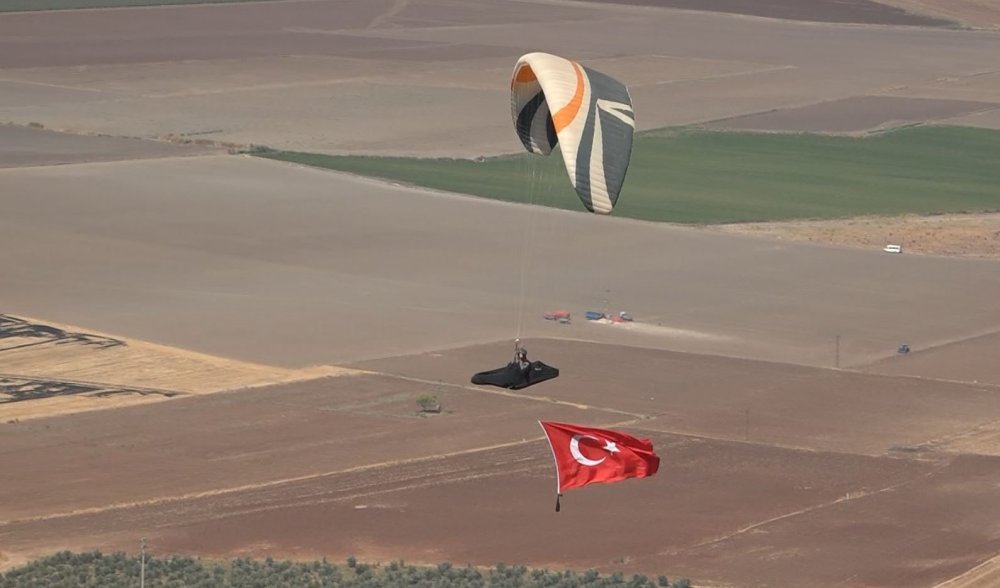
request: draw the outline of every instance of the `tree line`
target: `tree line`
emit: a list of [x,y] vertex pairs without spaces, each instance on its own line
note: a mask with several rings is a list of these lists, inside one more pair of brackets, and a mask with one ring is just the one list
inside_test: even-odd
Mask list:
[[[325,561],[298,562],[241,558],[225,561],[209,561],[183,556],[147,557],[145,561],[145,586],[151,588],[509,588],[690,588],[688,579],[672,581],[661,575],[654,579],[641,575],[627,576],[619,572],[603,575],[594,570],[579,572],[528,568],[524,566],[499,564],[490,569],[442,563],[436,566],[417,566],[398,561],[382,564],[361,563],[351,556],[342,566]],[[142,565],[140,557],[119,552],[107,554],[97,551],[78,553],[63,551],[0,574],[0,588],[134,588],[139,586]]]

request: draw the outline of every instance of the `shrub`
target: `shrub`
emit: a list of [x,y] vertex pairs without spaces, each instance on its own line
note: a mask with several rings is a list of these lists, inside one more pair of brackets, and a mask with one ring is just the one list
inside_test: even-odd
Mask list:
[[441,405],[436,395],[425,393],[419,395],[417,398],[417,404],[421,411],[422,412],[439,413],[441,410]]

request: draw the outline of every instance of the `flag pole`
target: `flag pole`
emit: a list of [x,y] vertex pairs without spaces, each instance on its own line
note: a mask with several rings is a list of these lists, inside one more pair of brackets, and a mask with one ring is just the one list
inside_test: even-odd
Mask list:
[[548,433],[541,421],[539,420],[538,422],[544,433],[550,448],[556,468],[557,495],[555,511],[559,513],[561,509],[560,504],[560,498],[562,495],[561,490],[558,459],[556,457],[555,451]]

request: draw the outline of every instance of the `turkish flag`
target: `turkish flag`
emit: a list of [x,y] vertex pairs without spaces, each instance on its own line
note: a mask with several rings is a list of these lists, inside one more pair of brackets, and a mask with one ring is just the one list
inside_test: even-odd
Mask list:
[[639,439],[620,432],[570,424],[539,421],[548,438],[556,464],[558,481],[557,495],[565,490],[595,483],[610,483],[632,478],[643,478],[655,474],[659,465],[659,458],[654,452],[650,439]]

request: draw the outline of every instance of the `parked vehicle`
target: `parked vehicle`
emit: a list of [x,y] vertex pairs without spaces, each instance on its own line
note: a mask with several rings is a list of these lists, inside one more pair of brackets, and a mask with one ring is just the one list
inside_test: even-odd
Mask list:
[[569,311],[565,310],[555,310],[544,313],[543,317],[547,320],[566,321],[570,320],[571,315]]

